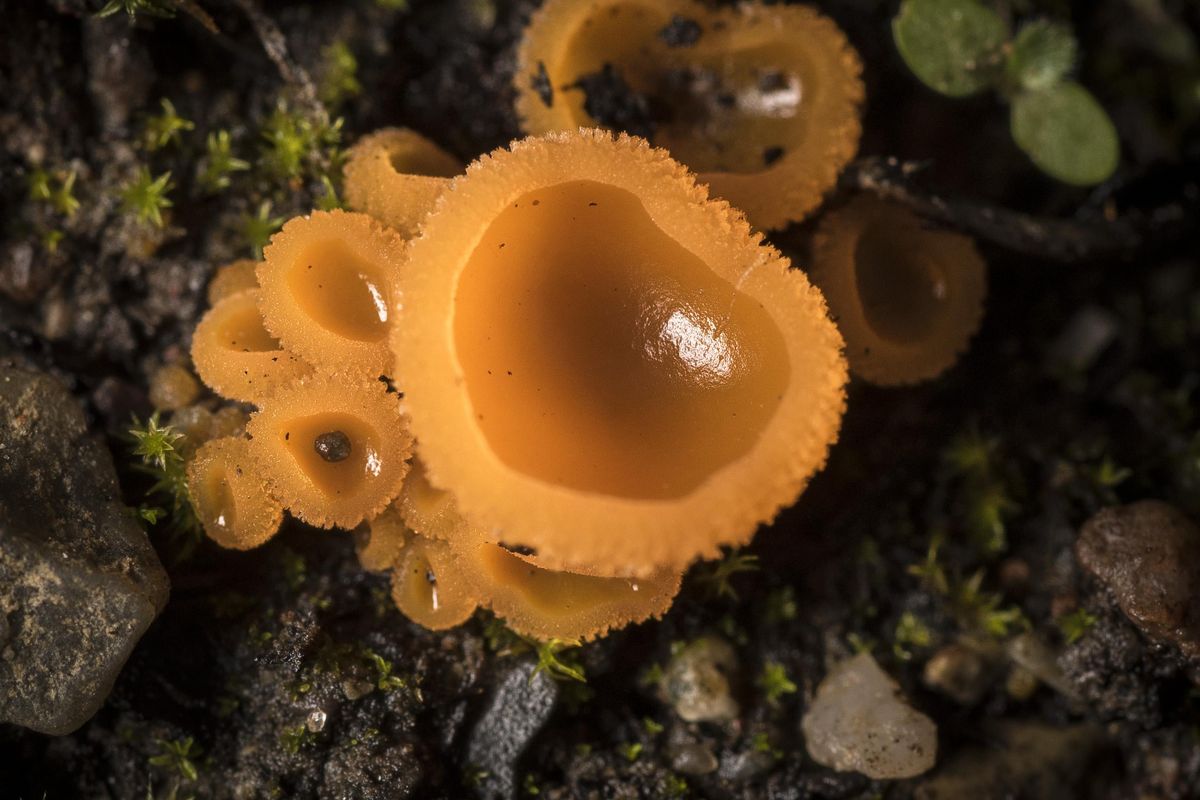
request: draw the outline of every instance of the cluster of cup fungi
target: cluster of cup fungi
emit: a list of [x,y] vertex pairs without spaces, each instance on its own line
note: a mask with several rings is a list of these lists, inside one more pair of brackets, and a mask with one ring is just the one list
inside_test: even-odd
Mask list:
[[[313,526],[353,530],[364,569],[391,573],[394,601],[407,617],[434,630],[461,624],[481,606],[534,639],[587,639],[666,612],[689,565],[741,544],[798,497],[838,436],[848,371],[880,384],[910,383],[936,376],[959,356],[980,321],[986,269],[969,238],[931,228],[906,209],[862,196],[827,214],[816,232],[810,271],[796,269],[761,234],[804,218],[816,209],[858,147],[863,90],[858,57],[834,23],[807,7],[746,3],[714,10],[690,0],[548,0],[530,22],[518,56],[517,110],[528,136],[462,167],[456,159],[413,131],[388,128],[360,139],[344,168],[348,211],[317,212],[290,220],[265,249],[262,263],[236,262],[217,271],[191,350],[196,373],[215,394],[256,407],[245,427],[204,442],[188,465],[189,494],[208,535],[225,548],[255,548],[276,534],[285,512]],[[671,98],[669,118],[645,138],[607,131],[585,90],[590,80],[618,80],[642,97]]]

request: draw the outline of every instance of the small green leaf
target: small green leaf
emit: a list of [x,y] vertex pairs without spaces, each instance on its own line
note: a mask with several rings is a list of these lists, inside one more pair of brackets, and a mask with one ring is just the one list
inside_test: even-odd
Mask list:
[[1025,89],[1046,89],[1060,82],[1074,68],[1077,56],[1078,45],[1070,29],[1062,24],[1046,20],[1039,20],[1023,27],[1014,39],[1007,67],[1009,77],[1015,85]]
[[979,92],[996,82],[1002,47],[1008,37],[1007,27],[997,14],[976,0],[905,0],[892,25],[894,40],[904,61],[921,81],[938,92],[951,97],[963,97]]
[[1119,145],[1115,127],[1103,108],[1090,92],[1075,82],[1067,81],[1047,89],[1019,93],[1012,103],[1011,132],[1017,144],[1043,172],[1065,183],[1080,186],[1097,185],[1110,177],[1115,170],[1119,159]]

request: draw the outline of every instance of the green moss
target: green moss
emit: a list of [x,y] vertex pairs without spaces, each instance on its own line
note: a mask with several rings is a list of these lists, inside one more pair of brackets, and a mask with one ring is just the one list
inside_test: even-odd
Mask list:
[[1082,638],[1098,621],[1096,617],[1083,608],[1080,608],[1059,618],[1057,624],[1067,644],[1073,644]]
[[784,696],[797,693],[797,686],[790,678],[784,665],[770,661],[764,664],[763,669],[756,682],[758,686],[763,692],[769,704],[773,706],[777,705]]
[[757,555],[743,553],[739,550],[734,550],[729,552],[718,562],[700,577],[700,581],[707,586],[714,597],[725,597],[735,601],[739,598],[732,584],[732,578],[739,574],[758,571],[760,568]]
[[233,173],[249,170],[250,163],[233,156],[231,138],[228,130],[218,130],[208,134],[206,141],[206,152],[198,178],[199,183],[204,192],[215,193],[230,187]]
[[[133,445],[131,453],[140,460],[133,465],[133,469],[150,477],[154,482],[147,491],[143,502],[138,508],[138,516],[152,526],[163,525],[168,533],[174,550],[173,561],[177,563],[189,557],[204,536],[188,492],[186,476],[186,462],[176,446],[183,437],[169,425],[161,425],[156,411],[143,425],[135,416],[134,426],[127,432]],[[161,501],[165,507],[154,501]]]
[[322,78],[319,89],[319,98],[329,108],[334,109],[350,98],[361,93],[362,87],[357,78],[358,62],[352,51],[344,41],[339,40],[332,43],[322,50]]
[[147,150],[152,151],[158,150],[173,144],[177,145],[181,143],[181,132],[194,130],[194,123],[180,116],[169,99],[163,98],[161,102],[162,113],[147,118],[143,134],[143,140]]
[[195,781],[198,777],[198,773],[194,759],[203,753],[202,749],[195,744],[193,737],[187,737],[176,740],[157,740],[159,748],[159,753],[149,759],[149,763],[154,766],[176,774],[184,781]]
[[155,178],[145,166],[139,168],[135,177],[123,187],[120,193],[122,211],[135,217],[139,222],[161,228],[164,224],[162,213],[173,205],[168,195],[174,187],[170,177],[172,172],[168,171]]
[[255,214],[246,214],[241,217],[241,233],[243,238],[249,246],[253,256],[257,260],[261,260],[263,256],[263,250],[270,240],[271,236],[281,228],[284,222],[284,217],[272,216],[272,203],[264,200],[259,206]]

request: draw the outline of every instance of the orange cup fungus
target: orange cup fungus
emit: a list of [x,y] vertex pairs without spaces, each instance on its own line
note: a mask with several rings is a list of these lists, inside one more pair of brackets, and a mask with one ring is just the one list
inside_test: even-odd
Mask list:
[[602,125],[644,135],[695,170],[714,192],[744,210],[755,226],[771,230],[806,217],[835,183],[840,170],[855,156],[861,135],[860,108],[864,95],[859,58],[837,25],[810,7],[752,2],[712,9],[693,0],[548,0],[530,21],[519,49],[516,75],[517,111],[526,132],[536,134]]
[[[388,130],[359,144],[347,173],[348,196],[392,227],[363,214],[331,212],[291,220],[273,239],[256,271],[259,288],[247,288],[245,268],[230,272],[196,335],[194,354],[201,377],[222,394],[258,403],[246,436],[205,444],[188,474],[208,534],[226,546],[249,547],[273,533],[282,507],[315,526],[360,527],[357,546],[364,568],[392,573],[394,601],[408,617],[435,630],[457,625],[485,606],[526,637],[583,639],[666,612],[689,563],[750,540],[755,528],[797,497],[836,437],[844,405],[845,359],[821,294],[724,201],[710,199],[685,168],[641,139],[586,130],[528,139],[483,157],[454,180],[432,179],[423,193],[397,177],[418,168],[408,133]],[[237,376],[237,358],[282,353],[304,367],[297,374],[249,386]],[[266,507],[255,517],[241,494],[254,491]],[[392,377],[401,394],[391,393],[380,376]]]
[[388,346],[388,335],[397,304],[390,295],[391,280],[404,262],[404,242],[398,234],[363,213],[317,212],[288,221],[264,251],[264,262],[256,268],[262,291],[260,306],[265,327],[289,350],[323,370],[350,371],[375,378],[389,371],[391,356]]
[[209,537],[224,547],[243,550],[260,546],[275,534],[282,520],[282,507],[272,494],[264,490],[261,478],[262,466],[257,459],[250,442],[241,438],[225,437],[209,441],[201,446],[187,466],[189,494],[199,519]]
[[906,208],[864,195],[825,216],[814,240],[812,279],[824,292],[846,341],[846,352],[852,371],[870,382],[886,385],[907,384],[933,378],[951,366],[964,350],[981,322],[986,285],[986,265],[969,237],[931,227]]
[[463,170],[460,162],[424,137],[408,129],[388,128],[363,137],[348,153],[344,172],[347,207],[367,213],[408,237],[416,232],[422,219],[451,179]]
[[207,298],[210,305],[214,305],[225,298],[246,290],[258,288],[256,273],[257,262],[251,259],[239,259],[222,266],[216,271],[208,286]]
[[[452,494],[431,488],[416,458],[398,501],[369,524],[369,538],[358,550],[363,567],[377,571],[393,565],[393,594],[400,609],[414,621],[437,630],[463,621],[478,606],[488,607],[517,633],[535,638],[587,639],[602,635],[609,630],[662,615],[670,606],[682,579],[679,571],[661,570],[647,579],[593,576],[545,569],[532,557],[518,555],[491,541],[456,510]],[[434,532],[423,534],[407,525],[411,523]]]
[[198,374],[204,383],[225,397],[244,402],[259,402],[312,370],[309,364],[283,348],[278,340],[265,329],[259,307],[261,292],[257,289],[249,289],[221,298],[202,318],[193,335],[192,358]]
[[408,466],[412,440],[400,411],[399,401],[378,380],[360,381],[347,378],[311,378],[281,390],[249,421],[248,432],[265,471],[265,478],[270,488],[298,518],[317,526],[350,528],[380,513],[399,491]]
[[796,496],[824,460],[841,422],[846,374],[840,339],[819,292],[776,251],[762,244],[735,210],[708,197],[682,166],[641,140],[594,130],[523,140],[479,160],[448,188],[410,246],[409,263],[397,275],[394,293],[405,298],[403,320],[393,328],[392,344],[411,424],[433,484],[451,491],[462,514],[485,527],[491,540],[533,549],[541,567],[646,578],[661,569],[680,570],[696,558],[717,556],[721,545],[741,544]]

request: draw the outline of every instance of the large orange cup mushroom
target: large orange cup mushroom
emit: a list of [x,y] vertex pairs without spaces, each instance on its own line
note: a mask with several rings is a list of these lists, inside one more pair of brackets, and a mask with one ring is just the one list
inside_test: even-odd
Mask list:
[[[713,9],[691,0],[548,0],[530,21],[518,53],[517,110],[526,132],[537,134],[600,124],[646,135],[700,174],[716,194],[744,210],[756,226],[769,230],[803,218],[817,206],[856,151],[861,134],[860,107],[864,96],[859,58],[837,25],[808,6],[751,2]],[[624,114],[613,119],[605,97],[624,95],[616,105]]]
[[404,298],[403,321],[393,329],[392,345],[414,435],[433,485],[450,490],[463,514],[497,542],[531,549],[546,569],[645,577],[718,554],[721,545],[741,544],[795,498],[825,459],[843,415],[846,368],[839,337],[819,292],[774,249],[764,246],[730,205],[710,199],[683,166],[639,139],[592,130],[523,140],[479,160],[448,188],[410,246],[409,263],[397,274],[394,292]]
[[986,288],[986,265],[970,237],[931,226],[904,207],[863,194],[825,217],[814,239],[811,277],[826,295],[847,344],[847,354],[852,372],[871,382],[885,385],[908,384],[935,377],[955,363],[980,325]]

